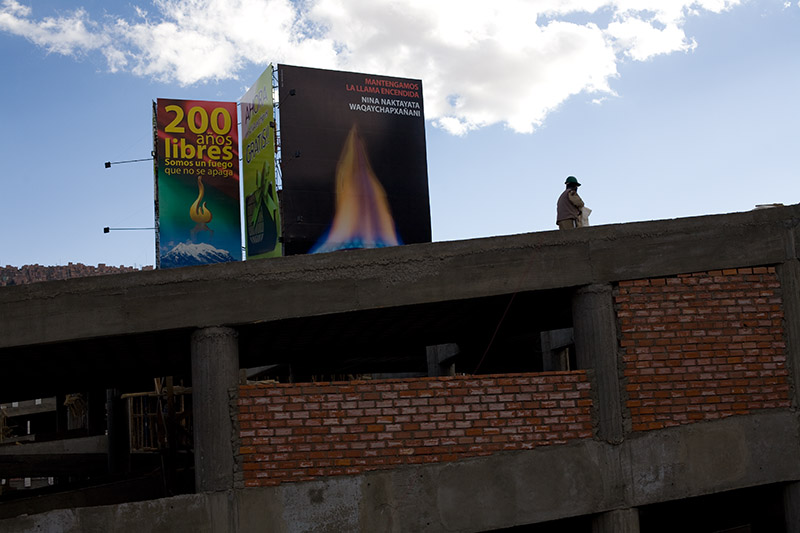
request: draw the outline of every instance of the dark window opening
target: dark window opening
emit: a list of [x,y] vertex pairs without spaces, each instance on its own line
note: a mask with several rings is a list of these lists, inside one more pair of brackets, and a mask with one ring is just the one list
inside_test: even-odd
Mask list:
[[[372,310],[284,320],[239,327],[240,362],[250,381],[302,382],[414,377],[441,375],[501,374],[575,369],[575,353],[571,335],[571,289],[558,289]],[[452,355],[441,355],[432,363],[430,354],[433,347]]]

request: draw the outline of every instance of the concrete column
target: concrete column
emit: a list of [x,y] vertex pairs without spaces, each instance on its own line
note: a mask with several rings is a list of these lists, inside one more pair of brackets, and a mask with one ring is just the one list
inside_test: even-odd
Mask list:
[[785,515],[786,533],[800,533],[800,482],[794,482],[785,486],[783,494],[784,511]]
[[58,394],[56,397],[56,432],[61,433],[68,431],[69,427],[68,419],[69,421],[68,409],[65,404],[66,398],[66,394]]
[[542,353],[542,357],[543,371],[563,371],[570,370],[569,365],[569,346],[574,344],[573,333],[573,328],[566,328],[562,329],[540,332],[540,341]]
[[776,268],[781,286],[781,294],[783,301],[786,347],[787,353],[787,364],[791,375],[792,391],[792,401],[794,406],[800,406],[800,262],[795,259],[790,259]]
[[131,457],[130,442],[130,433],[128,425],[128,414],[126,402],[121,397],[121,392],[116,389],[107,389],[106,394],[108,453],[108,470],[110,474],[122,474],[130,472],[130,461]]
[[573,296],[572,306],[574,337],[578,369],[594,369],[596,408],[599,416],[598,437],[611,443],[619,443],[623,441],[624,431],[620,386],[621,382],[620,376],[616,316],[614,311],[611,285],[594,284],[578,288]]
[[229,389],[237,388],[239,368],[238,337],[236,330],[224,327],[210,327],[193,332],[191,339],[192,392],[194,441],[195,485],[196,492],[204,492],[228,490],[233,488],[234,452],[232,441],[233,426],[229,409]]
[[616,510],[600,514],[595,517],[592,522],[592,533],[639,533],[640,531],[638,510],[634,508],[629,509]]
[[452,343],[448,344],[435,345],[426,347],[428,372],[428,377],[451,376],[455,375],[455,366],[453,362],[454,357],[460,352],[457,344]]
[[87,392],[87,398],[88,413],[87,422],[87,428],[89,435],[103,435],[106,429],[106,414],[107,392],[105,389],[94,389]]

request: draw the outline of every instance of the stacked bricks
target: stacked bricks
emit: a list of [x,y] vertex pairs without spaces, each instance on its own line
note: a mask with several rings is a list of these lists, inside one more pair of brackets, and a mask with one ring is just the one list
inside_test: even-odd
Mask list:
[[559,444],[593,437],[589,378],[584,371],[475,376],[319,383],[242,385],[239,389],[238,414],[240,444],[238,461],[246,487],[268,486],[290,481],[304,481],[323,476],[351,474],[406,465],[452,461],[504,451],[530,449],[537,446]]
[[620,282],[614,294],[620,328],[628,406],[634,431],[649,430],[749,413],[759,409],[786,408],[790,405],[780,286],[774,266],[720,270],[682,275],[675,277]]

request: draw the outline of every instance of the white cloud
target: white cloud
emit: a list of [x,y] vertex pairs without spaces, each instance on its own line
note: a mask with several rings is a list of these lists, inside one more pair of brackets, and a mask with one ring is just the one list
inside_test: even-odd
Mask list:
[[614,93],[609,83],[616,77],[620,60],[647,60],[659,55],[692,50],[697,44],[683,32],[686,18],[729,10],[742,0],[493,0],[396,0],[390,3],[368,0],[153,0],[149,11],[137,7],[137,16],[129,19],[105,15],[94,21],[83,9],[44,18],[16,0],[4,0],[0,6],[0,31],[24,37],[47,51],[66,55],[103,54],[111,72],[122,71],[183,85],[236,78],[245,65],[277,62],[422,78],[425,95],[426,116],[439,126],[456,135],[499,122],[518,132],[530,132],[541,125],[549,113],[573,95],[585,93],[597,102]]
[[48,17],[35,21],[28,19],[32,13],[31,8],[23,5],[14,0],[4,0],[0,12],[0,30],[24,37],[48,51],[65,55],[75,55],[99,49],[108,41],[108,36],[98,29],[83,9],[76,9],[71,15],[54,18]]
[[670,23],[661,29],[642,19],[633,17],[624,17],[623,19],[610,23],[607,29],[607,33],[615,42],[615,47],[623,54],[635,60],[643,61],[661,54],[666,54],[677,51],[686,51],[695,48],[696,43],[687,39],[682,29],[676,23]]

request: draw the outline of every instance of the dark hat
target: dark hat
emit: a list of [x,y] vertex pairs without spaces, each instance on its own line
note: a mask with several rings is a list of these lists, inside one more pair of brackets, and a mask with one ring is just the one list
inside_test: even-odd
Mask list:
[[577,186],[579,186],[581,185],[578,181],[574,176],[570,176],[566,178],[565,184],[570,185],[568,184],[573,184]]

